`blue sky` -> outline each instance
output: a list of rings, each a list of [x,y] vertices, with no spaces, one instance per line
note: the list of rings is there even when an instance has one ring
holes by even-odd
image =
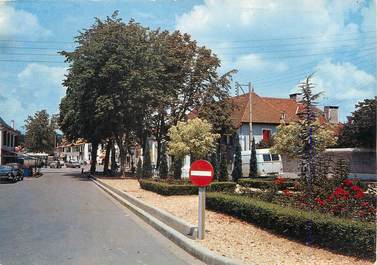
[[[310,73],[315,72],[314,80],[317,91],[323,91],[324,95],[319,102],[320,107],[327,105],[338,105],[340,109],[340,117],[343,121],[353,110],[356,103],[365,98],[372,98],[376,93],[376,3],[372,0],[200,0],[139,0],[98,0],[94,1],[80,0],[18,0],[14,1],[0,0],[0,114],[6,121],[15,120],[18,128],[22,126],[27,116],[38,110],[47,109],[49,113],[57,113],[60,100],[66,90],[61,85],[67,66],[56,52],[62,50],[72,50],[74,37],[78,31],[91,25],[94,17],[104,18],[112,14],[113,10],[119,10],[121,17],[126,21],[132,18],[146,26],[171,30],[179,29],[192,35],[199,43],[212,49],[222,61],[221,73],[235,68],[240,70],[233,80],[244,83],[252,82],[257,93],[262,96],[285,97],[297,90],[297,83]]]

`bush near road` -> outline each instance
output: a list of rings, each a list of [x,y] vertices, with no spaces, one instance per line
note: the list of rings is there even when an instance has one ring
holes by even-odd
[[[289,207],[284,207],[279,205],[240,195],[220,193],[207,193],[206,204],[208,209],[218,212],[224,213],[268,229],[274,232],[307,243],[309,238],[312,244],[320,246],[348,255],[375,260],[376,256],[376,227],[374,223],[348,220],[314,212],[303,211]]]
[[[139,182],[141,188],[150,191],[157,193],[161,195],[169,196],[174,195],[191,195],[198,194],[198,187],[192,185],[188,182],[182,181],[161,181],[149,179],[140,179]],[[212,182],[207,189],[208,191],[219,192],[233,192],[237,185],[233,182]]]

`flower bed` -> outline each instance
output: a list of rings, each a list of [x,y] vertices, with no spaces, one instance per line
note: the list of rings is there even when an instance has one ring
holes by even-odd
[[[266,189],[272,188],[273,186],[277,186],[279,190],[282,190],[295,187],[296,181],[289,179],[288,180],[280,178],[242,178],[244,179],[240,179],[238,183],[242,186],[245,187],[251,188]]]
[[[348,255],[352,255],[365,258],[375,259],[376,231],[375,225],[370,222],[362,222],[333,217],[325,214],[303,211],[289,207],[284,207],[279,205],[240,195],[219,193],[207,193],[207,208],[219,212],[227,214],[271,230],[276,233],[280,234],[302,241],[325,247]]]
[[[146,179],[140,179],[139,182],[141,188],[147,190],[163,195],[167,196],[176,195],[192,195],[198,193],[198,187],[194,186],[187,182],[183,181],[169,181]],[[220,192],[234,192],[236,185],[234,182],[213,182],[207,187],[207,191]]]

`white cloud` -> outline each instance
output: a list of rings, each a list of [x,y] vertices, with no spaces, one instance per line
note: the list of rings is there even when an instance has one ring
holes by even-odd
[[[291,0],[287,1],[275,0],[204,0],[203,4],[194,6],[191,10],[176,18],[176,28],[192,35],[194,39],[214,50],[223,62],[223,68],[227,70],[234,68],[240,70],[235,80],[254,81],[257,91],[264,95],[275,96],[283,96],[288,94],[291,87],[301,78],[313,71],[318,70],[315,79],[321,89],[325,90],[328,101],[336,102],[340,106],[343,117],[353,110],[353,106],[357,101],[374,95],[376,83],[374,76],[363,70],[368,62],[364,58],[371,54],[371,38],[375,33],[366,34],[362,32],[376,30],[376,9],[375,0]]]
[[[22,71],[17,74],[13,85],[6,87],[0,87],[0,116],[7,120],[15,119],[18,127],[22,126],[26,117],[41,109],[46,109],[51,114],[57,113],[60,100],[64,95],[65,91],[61,84],[67,69],[63,67],[52,67],[40,64],[33,63],[27,65]]]
[[[340,112],[343,119],[353,111],[356,103],[365,99],[374,97],[376,92],[375,89],[377,85],[376,77],[360,69],[356,66],[349,62],[341,63],[334,63],[330,60],[326,60],[320,64],[316,68],[317,71],[313,78],[313,81],[316,85],[316,91],[324,91],[324,104],[329,104],[340,105]]]
[[[238,57],[234,64],[234,66],[247,71],[259,72],[264,71],[271,71],[281,73],[281,72],[285,72],[288,68],[288,67],[285,63],[281,62],[276,63],[265,59],[259,55],[255,54],[249,54],[245,55],[242,55]]]
[[[0,37],[12,38],[23,37],[30,39],[36,39],[47,36],[52,35],[50,31],[42,27],[39,23],[38,18],[34,15],[26,11],[16,9],[8,5],[4,2],[0,2]]]
[[[177,18],[177,28],[189,33],[199,39],[208,39],[212,38],[225,40],[234,39],[243,39],[267,36],[267,38],[297,36],[298,32],[305,36],[316,35],[321,35],[323,40],[327,39],[330,35],[341,33],[342,34],[357,32],[357,25],[353,23],[345,23],[347,14],[357,11],[360,7],[354,0],[346,0],[333,1],[319,0],[315,1],[309,0],[291,0],[287,5],[287,1],[275,0],[205,0],[203,5],[197,5],[193,7],[191,11]]]

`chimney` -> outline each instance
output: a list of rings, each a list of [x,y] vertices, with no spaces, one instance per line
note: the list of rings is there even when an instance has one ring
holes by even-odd
[[[300,93],[293,93],[289,95],[289,96],[291,100],[295,100],[296,102],[300,102],[302,99],[302,94]]]
[[[13,120],[11,120],[12,129],[15,130],[15,121]]]
[[[325,106],[324,109],[324,113],[326,120],[330,123],[335,124],[339,123],[339,107],[337,106]]]

